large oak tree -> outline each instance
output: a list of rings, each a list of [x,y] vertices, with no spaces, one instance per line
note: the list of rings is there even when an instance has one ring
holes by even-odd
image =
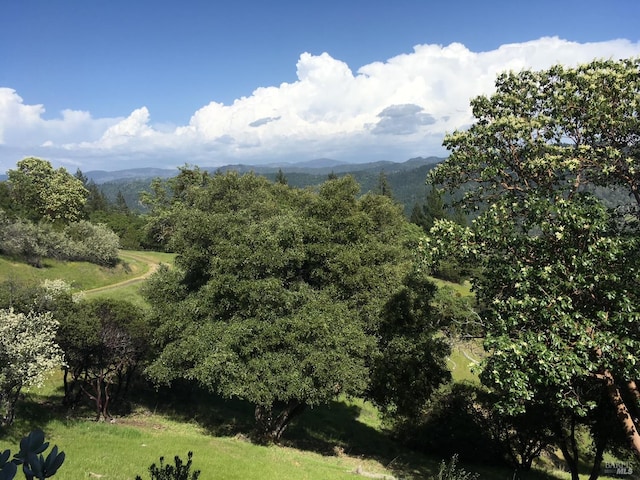
[[[195,175],[195,181],[183,184],[161,215],[165,231],[171,232],[169,246],[177,252],[176,270],[162,269],[145,288],[153,310],[162,353],[147,371],[158,381],[169,382],[177,378],[191,379],[224,396],[244,399],[253,403],[260,437],[277,441],[289,423],[303,408],[325,403],[341,394],[361,395],[368,386],[371,365],[377,349],[382,306],[399,287],[411,260],[408,238],[416,238],[418,230],[404,219],[400,207],[387,197],[376,195],[358,197],[359,187],[351,177],[327,181],[315,192],[294,188],[253,175],[230,173],[206,177]],[[431,378],[436,384],[443,380],[438,369]],[[184,170],[180,178],[188,179]]]

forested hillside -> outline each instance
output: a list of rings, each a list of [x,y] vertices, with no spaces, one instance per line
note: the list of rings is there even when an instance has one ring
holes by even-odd
[[[240,173],[252,172],[262,175],[271,180],[275,180],[279,170],[283,173],[289,185],[296,187],[319,186],[332,173],[338,176],[352,175],[359,184],[361,193],[371,192],[376,190],[381,172],[384,173],[396,200],[404,206],[405,215],[409,215],[415,203],[424,201],[426,192],[425,181],[427,172],[443,159],[436,157],[412,159],[402,163],[388,162],[376,162],[364,164],[339,164],[330,166],[288,165],[280,167],[273,167],[238,165],[212,169],[202,168],[206,171],[236,171]],[[129,208],[139,211],[144,211],[144,207],[139,202],[139,192],[150,190],[151,180],[156,177],[167,178],[168,170],[161,171],[140,169],[141,170],[112,173],[111,176],[123,176],[121,178],[104,181],[105,175],[92,176],[92,172],[86,172],[87,177],[94,180],[110,201],[115,202],[119,192],[123,194]],[[177,170],[173,173],[177,176]]]

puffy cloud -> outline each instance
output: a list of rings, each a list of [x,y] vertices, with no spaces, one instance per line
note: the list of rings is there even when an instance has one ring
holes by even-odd
[[[0,145],[18,145],[33,146],[46,144],[57,144],[85,139],[91,141],[98,139],[106,129],[118,121],[118,119],[105,118],[101,119],[93,119],[89,112],[65,109],[61,113],[60,118],[48,120],[43,119],[45,111],[44,105],[26,105],[23,100],[14,89],[7,88],[0,88]]]
[[[472,97],[492,92],[496,75],[504,70],[539,69],[558,63],[573,65],[597,58],[622,58],[640,55],[640,44],[622,40],[580,44],[553,37],[502,46],[489,52],[473,52],[461,44],[415,46],[412,52],[362,66],[354,73],[347,64],[324,53],[318,56],[303,52],[297,63],[297,81],[262,87],[228,105],[213,101],[194,112],[188,124],[172,128],[153,124],[151,114],[144,106],[121,118],[94,119],[88,112],[65,110],[57,119],[45,120],[43,105],[26,105],[14,90],[0,87],[0,168],[14,166],[18,152],[28,155],[37,154],[61,164],[82,164],[82,169],[105,168],[113,170],[138,165],[178,165],[188,162],[208,167],[233,162],[289,161],[326,157],[349,161],[387,159],[400,161],[418,155],[444,154],[441,144],[444,133],[467,126],[472,120],[469,101]]]

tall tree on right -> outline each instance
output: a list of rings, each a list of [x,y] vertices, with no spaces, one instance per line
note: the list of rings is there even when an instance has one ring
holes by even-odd
[[[481,377],[484,383],[501,393],[500,409],[513,414],[532,404],[543,404],[556,421],[559,437],[569,432],[568,441],[561,443],[574,479],[578,479],[576,450],[572,448],[572,426],[589,421],[597,407],[614,413],[634,455],[640,459],[638,367],[640,360],[640,244],[640,59],[614,61],[597,61],[574,68],[555,66],[547,70],[502,74],[498,78],[494,95],[476,97],[471,104],[476,121],[468,130],[454,132],[445,138],[444,145],[452,152],[449,158],[430,173],[430,181],[453,192],[465,185],[464,207],[480,211],[471,226],[464,227],[446,220],[436,222],[422,251],[430,258],[445,251],[476,260],[483,268],[474,283],[479,300],[486,308],[482,314],[487,334],[485,346],[488,354]],[[631,201],[609,208],[591,193],[597,187],[627,189]]]

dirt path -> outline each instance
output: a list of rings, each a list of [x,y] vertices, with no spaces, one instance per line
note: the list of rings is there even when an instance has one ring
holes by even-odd
[[[102,292],[116,289],[135,284],[140,283],[153,274],[159,268],[160,264],[157,260],[144,254],[144,252],[138,252],[134,253],[128,252],[121,252],[120,257],[124,260],[135,260],[144,263],[148,266],[148,270],[141,275],[112,284],[82,291],[82,293],[87,294]]]

